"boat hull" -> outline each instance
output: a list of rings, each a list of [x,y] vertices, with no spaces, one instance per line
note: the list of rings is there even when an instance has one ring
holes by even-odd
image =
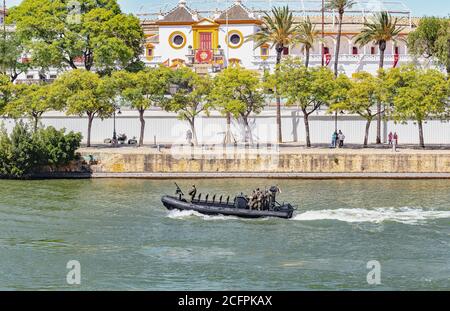
[[[283,218],[287,219],[292,217],[293,213],[293,209],[279,210],[254,210],[239,208],[234,207],[233,205],[222,203],[223,204],[216,203],[216,204],[201,202],[195,202],[193,203],[181,200],[175,197],[166,195],[161,198],[163,204],[167,209],[172,210],[174,209],[181,210],[195,211],[207,215],[216,215],[235,216],[245,218],[253,218],[274,217]]]

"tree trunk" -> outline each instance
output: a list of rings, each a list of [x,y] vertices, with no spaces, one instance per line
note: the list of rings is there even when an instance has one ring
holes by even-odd
[[[381,103],[379,100],[377,103],[377,131],[376,144],[381,144],[381,128],[382,118],[381,107]],[[386,42],[383,41],[379,43],[380,56],[379,65],[379,69],[382,69],[384,66],[384,58],[386,46]]]
[[[423,125],[421,120],[419,120],[418,123],[419,135],[419,139],[420,147],[425,148],[423,133]]]
[[[306,145],[307,147],[311,147],[310,135],[309,122],[309,116],[305,110],[301,110],[303,111],[304,119],[304,121],[306,137]]]
[[[140,131],[139,145],[137,146],[143,146],[144,142],[145,123],[144,114],[145,110],[143,109],[139,109],[139,117],[141,126]]]
[[[448,39],[447,44],[448,51],[446,52],[448,52],[447,57],[447,67],[446,65],[447,73],[447,78],[450,79],[450,39]]]
[[[225,135],[224,140],[224,144],[230,144],[231,142],[231,114],[228,112],[227,111],[226,118],[227,122],[227,126]]]
[[[32,114],[34,126],[34,133],[36,133],[37,132],[39,120],[42,114],[37,112],[33,113]]]
[[[371,121],[371,119],[367,119],[365,130],[364,143],[364,147],[367,147],[368,145],[368,140],[369,132],[372,119]]]
[[[191,131],[193,136],[193,140],[194,146],[198,146],[198,142],[195,126],[195,118],[191,118],[193,119],[188,119],[188,121],[190,125]]]
[[[15,81],[19,76],[19,74],[15,73],[13,74],[11,74],[10,76],[10,80],[13,84]]]
[[[248,138],[250,138],[250,142],[253,146],[253,139],[251,129],[248,122],[248,117],[246,116],[242,116],[244,124],[245,130],[245,142],[248,142]]]
[[[33,116],[34,120],[34,133],[38,132],[37,131],[38,126],[39,118],[38,116]]]
[[[87,147],[90,147],[91,145],[91,133],[92,123],[94,118],[94,114],[88,114],[88,125],[87,142]]]
[[[334,69],[335,77],[339,76],[338,75],[338,66],[339,58],[340,46],[342,30],[342,26],[343,12],[341,12],[339,13],[338,30],[337,41],[336,45],[335,56]]]
[[[281,98],[278,93],[278,90],[276,90],[276,113],[277,133],[277,141],[278,143],[282,143],[282,137],[281,116]],[[277,47],[276,52],[277,52],[276,65],[276,72],[280,71],[279,70],[279,65],[281,62],[281,57],[284,47]]]
[[[308,68],[309,66],[310,53],[310,49],[311,48],[307,47],[305,53],[306,51],[305,62],[305,67]]]
[[[384,68],[384,58],[386,46],[386,42],[382,41],[379,44],[380,55],[379,64],[379,69],[380,69]]]
[[[381,108],[381,103],[379,100],[377,103],[377,114],[378,112],[377,119],[377,129],[376,144],[381,144],[381,125],[382,121]]]

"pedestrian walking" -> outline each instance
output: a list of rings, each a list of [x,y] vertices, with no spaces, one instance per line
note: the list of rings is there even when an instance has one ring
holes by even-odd
[[[341,130],[339,130],[338,137],[339,144],[339,148],[343,148],[344,144],[345,135],[343,134]]]
[[[336,145],[338,137],[338,133],[335,131],[334,133],[333,131],[331,144],[330,148],[336,148]]]
[[[389,145],[392,145],[393,143],[393,135],[391,131],[388,135],[388,141]]]
[[[397,147],[398,143],[398,136],[396,132],[395,132],[393,136],[392,146],[393,150],[393,152],[396,152]]]

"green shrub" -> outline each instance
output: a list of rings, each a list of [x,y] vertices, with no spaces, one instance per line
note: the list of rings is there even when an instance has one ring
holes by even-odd
[[[35,133],[27,125],[22,122],[18,122],[9,136],[3,125],[0,129],[0,177],[15,178],[20,178],[39,171],[44,166],[49,166],[56,167],[67,164],[76,158],[75,150],[79,148],[82,137],[81,134],[71,132],[66,134],[64,129],[58,131],[52,127],[38,129]]]
[[[44,129],[40,129],[34,134],[34,139],[38,146],[41,154],[40,155],[41,165],[48,165],[57,166],[66,164],[75,159],[75,151],[79,148],[82,137],[80,133],[71,132],[65,135],[65,129],[57,130],[51,126]]]

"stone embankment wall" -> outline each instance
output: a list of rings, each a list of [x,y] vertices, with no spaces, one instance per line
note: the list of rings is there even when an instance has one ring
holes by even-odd
[[[199,173],[206,172],[215,173],[226,172],[253,173],[262,172],[285,173],[450,173],[450,152],[408,153],[353,153],[349,152],[343,153],[320,152],[267,154],[227,154],[179,155],[167,152],[139,153],[134,153],[90,151],[85,150],[80,153],[85,157],[91,155],[97,164],[91,165],[92,172],[97,173]]]

